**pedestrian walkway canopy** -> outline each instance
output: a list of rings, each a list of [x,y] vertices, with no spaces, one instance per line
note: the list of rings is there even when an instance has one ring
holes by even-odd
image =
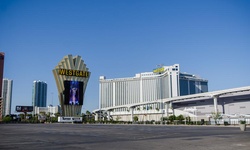
[[[155,101],[144,102],[131,104],[116,106],[103,108],[94,110],[93,112],[95,113],[101,111],[108,111],[119,108],[129,108],[127,109],[133,108],[137,106],[145,105],[149,104],[158,103],[169,103],[178,101],[189,100],[194,100],[204,98],[213,98],[215,103],[215,113],[217,109],[217,98],[221,97],[219,96],[224,96],[228,95],[233,96],[246,94],[250,94],[250,86],[246,86],[246,87],[235,88],[223,90],[202,93],[189,95],[175,97],[162,99],[154,100]]]

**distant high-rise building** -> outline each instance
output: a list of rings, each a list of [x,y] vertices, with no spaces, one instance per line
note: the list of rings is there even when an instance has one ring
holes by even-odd
[[[3,104],[3,116],[10,115],[11,113],[11,108],[12,98],[12,94],[13,80],[5,79],[4,78],[2,84],[2,88]]]
[[[1,91],[2,91],[2,82],[3,78],[4,64],[4,58],[5,54],[2,52],[0,52],[0,121],[2,121],[3,111],[3,99]]]
[[[208,81],[205,79],[203,79],[198,76],[192,74],[184,73],[179,73],[180,91],[180,96],[193,94],[200,93],[208,92]]]
[[[2,52],[0,52],[0,91],[3,91],[2,90],[2,83],[3,79],[4,65],[4,58],[5,54]],[[2,93],[0,92],[0,97],[2,97]]]
[[[32,106],[42,107],[46,107],[47,97],[47,83],[42,81],[35,81],[33,82],[32,95]]]

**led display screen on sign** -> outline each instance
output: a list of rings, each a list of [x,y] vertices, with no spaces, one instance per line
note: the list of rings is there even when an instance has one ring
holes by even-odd
[[[65,88],[64,93],[65,99],[64,104],[67,105],[83,105],[83,82],[77,81],[64,81],[64,90]]]

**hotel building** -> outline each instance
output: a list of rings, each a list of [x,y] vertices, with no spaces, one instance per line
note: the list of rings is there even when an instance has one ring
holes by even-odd
[[[35,107],[35,106],[40,107],[46,107],[47,101],[47,83],[42,81],[33,81],[32,96],[32,106]]]
[[[34,114],[38,114],[42,113],[42,112],[46,114],[50,114],[51,117],[54,117],[56,113],[60,113],[61,109],[59,105],[56,106],[50,105],[46,107],[39,107],[35,106],[34,109]]]
[[[3,78],[4,66],[4,58],[5,54],[2,52],[0,52],[0,121],[2,121],[3,111],[3,102],[2,91],[1,93],[2,89],[2,82]]]
[[[11,108],[12,98],[12,94],[13,80],[5,79],[4,77],[2,84],[2,88],[3,104],[3,116],[10,115],[11,113]]]
[[[156,69],[151,72],[138,73],[133,77],[126,78],[106,79],[105,76],[100,76],[99,103],[99,109],[103,109],[107,108],[116,107],[115,109],[112,110],[111,115],[124,115],[128,114],[128,109],[124,107],[118,108],[119,106],[130,105],[158,100],[186,95],[199,93],[208,92],[208,81],[197,76],[191,74],[185,73],[181,73],[180,70],[179,64],[175,64],[171,66],[163,66]],[[158,110],[154,113],[161,112],[166,108],[160,103],[154,103],[150,104],[142,105],[136,107],[135,110]]]

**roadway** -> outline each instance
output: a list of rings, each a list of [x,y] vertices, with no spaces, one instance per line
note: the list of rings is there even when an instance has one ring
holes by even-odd
[[[245,132],[240,131],[239,127],[211,126],[191,126],[177,125],[179,126],[165,125],[111,125],[97,124],[93,125],[75,124],[0,124],[0,149],[46,149],[70,149],[103,150],[156,150],[161,150],[165,149],[174,150],[195,150],[193,149],[202,150],[233,150],[237,149],[244,150],[249,150],[250,144],[250,131],[249,127]]]

